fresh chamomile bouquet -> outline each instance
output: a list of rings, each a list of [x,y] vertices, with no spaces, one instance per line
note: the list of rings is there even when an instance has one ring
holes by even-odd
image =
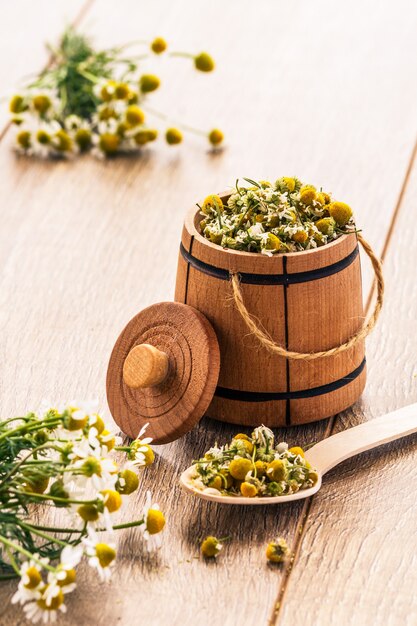
[[[218,128],[207,132],[182,124],[174,124],[166,114],[146,108],[150,94],[160,87],[161,82],[159,77],[146,71],[145,66],[147,58],[163,55],[184,57],[190,60],[197,71],[208,73],[216,67],[211,56],[204,51],[196,55],[184,52],[167,51],[167,42],[159,37],[150,42],[139,42],[97,51],[85,36],[70,28],[64,32],[57,49],[49,46],[52,56],[51,62],[44,71],[11,97],[9,104],[11,121],[17,128],[15,143],[17,151],[24,154],[45,157],[68,157],[75,154],[90,152],[100,157],[110,157],[125,153],[139,152],[146,144],[157,140],[159,130],[148,123],[149,115],[162,119],[165,124],[164,134],[167,144],[176,145],[183,141],[183,131],[193,132],[204,136],[215,150],[223,142],[223,134]],[[140,46],[140,54],[132,53],[133,47]]]
[[[58,409],[53,408],[0,422],[0,580],[19,578],[18,588],[12,599],[12,603],[21,603],[27,617],[35,622],[42,620],[45,624],[55,620],[59,611],[66,612],[65,596],[76,588],[76,568],[82,559],[86,559],[103,581],[108,581],[116,558],[115,531],[138,526],[142,532],[146,549],[152,550],[160,547],[160,534],[165,524],[164,516],[148,491],[144,510],[138,519],[119,524],[117,519],[127,498],[139,488],[139,472],[154,461],[154,454],[150,445],[151,439],[144,436],[144,428],[130,445],[123,446],[119,437],[109,429],[93,407],[79,405]],[[59,525],[34,523],[34,515],[48,511],[58,513]]]

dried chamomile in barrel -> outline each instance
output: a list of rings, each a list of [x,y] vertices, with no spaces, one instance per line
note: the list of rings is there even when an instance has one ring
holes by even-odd
[[[305,184],[295,177],[283,177],[273,182],[244,179],[249,186],[241,186],[236,182],[235,188],[225,204],[218,195],[209,195],[200,207],[203,217],[200,225],[203,235],[210,241],[225,248],[250,252],[256,252],[271,256],[278,253],[293,252],[312,249],[328,244],[342,235],[356,232],[352,209],[346,203],[333,200],[330,194],[309,184]]]

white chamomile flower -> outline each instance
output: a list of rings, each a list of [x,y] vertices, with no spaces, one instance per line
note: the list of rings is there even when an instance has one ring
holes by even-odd
[[[65,125],[66,130],[71,131],[76,130],[81,127],[82,127],[83,123],[83,121],[78,115],[72,114],[65,118],[64,127]]]
[[[32,559],[22,564],[20,571],[21,577],[18,586],[18,588],[12,598],[12,603],[18,603],[23,604],[28,601],[38,599],[41,595],[40,589],[43,585],[42,574],[42,568],[41,563],[47,564],[48,559],[38,560],[38,555],[35,554],[36,561]]]
[[[281,454],[287,451],[288,449],[288,444],[285,442],[280,442],[276,447],[277,452],[280,454]]]
[[[113,567],[116,556],[116,551],[114,543],[107,543],[99,541],[97,534],[90,528],[88,530],[88,537],[83,540],[88,561],[90,566],[94,568],[98,571],[101,580],[108,581],[111,575],[111,568]]]
[[[25,616],[34,623],[41,621],[45,624],[53,623],[57,620],[58,612],[66,613],[66,607],[64,603],[64,593],[58,584],[53,583],[51,584],[47,584],[42,590],[41,596],[36,600],[32,602],[28,602],[24,607]]]
[[[262,425],[262,426],[255,428],[252,434],[252,438],[255,442],[258,445],[265,448],[272,448],[274,444],[274,434],[272,430]]]
[[[157,503],[152,504],[151,492],[148,490],[145,505],[143,511],[143,523],[140,527],[144,537],[147,542],[148,550],[152,551],[160,548],[162,541],[160,534],[165,525],[165,518]]]
[[[55,572],[48,572],[48,581],[51,590],[54,585],[58,585],[62,590],[64,594],[72,592],[76,587],[76,573],[75,568],[79,563],[83,555],[83,547],[80,545],[76,546],[66,545],[62,551],[60,557],[60,563]],[[50,589],[48,592],[48,598],[53,593]]]

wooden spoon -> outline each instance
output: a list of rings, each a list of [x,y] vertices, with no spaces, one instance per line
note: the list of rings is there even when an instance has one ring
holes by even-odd
[[[417,403],[405,407],[329,437],[321,441],[312,447],[305,453],[305,457],[320,476],[317,482],[312,488],[300,490],[295,494],[271,497],[257,497],[251,498],[240,496],[224,496],[218,491],[212,488],[198,489],[193,483],[192,479],[196,468],[192,466],[183,472],[180,478],[180,484],[186,491],[203,499],[226,504],[253,505],[278,504],[302,499],[313,495],[320,489],[323,475],[338,464],[351,457],[392,441],[417,432]]]

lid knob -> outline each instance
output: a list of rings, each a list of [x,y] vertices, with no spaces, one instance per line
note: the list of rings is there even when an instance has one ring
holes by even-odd
[[[164,352],[149,344],[144,343],[136,346],[128,353],[123,365],[123,380],[126,385],[134,389],[141,389],[156,386],[164,381],[168,373],[168,355]]]

